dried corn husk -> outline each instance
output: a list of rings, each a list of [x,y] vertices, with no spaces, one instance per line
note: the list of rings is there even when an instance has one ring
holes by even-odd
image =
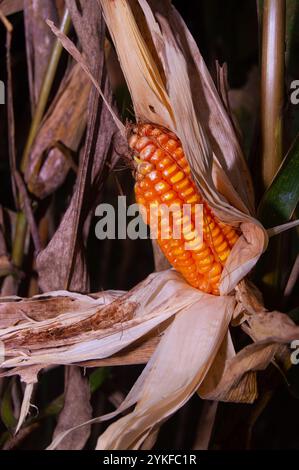
[[[171,5],[164,7],[158,2],[150,2],[154,9],[144,0],[138,2],[101,0],[104,16],[115,45],[123,71],[131,93],[136,115],[139,120],[152,122],[163,125],[177,134],[181,141],[195,180],[200,191],[221,220],[240,228],[242,235],[229,256],[220,284],[220,294],[228,294],[252,268],[266,247],[268,238],[266,232],[258,221],[251,216],[253,209],[253,195],[250,177],[232,125],[201,56],[194,42],[178,14]],[[205,114],[195,104],[205,102]],[[194,95],[192,85],[198,79]],[[211,117],[205,116],[209,110]]]
[[[257,389],[255,371],[266,367],[276,354],[280,354],[284,345],[299,334],[299,330],[286,315],[266,312],[261,306],[250,287],[243,287],[238,296],[214,296],[202,293],[186,284],[183,278],[172,269],[153,274],[129,292],[109,291],[91,296],[59,291],[37,296],[31,299],[11,298],[3,299],[0,303],[0,311],[12,319],[12,326],[0,329],[0,339],[5,347],[5,361],[0,365],[4,376],[19,374],[27,386],[18,429],[23,421],[29,408],[31,393],[39,370],[46,369],[49,365],[76,364],[87,366],[148,362],[141,376],[122,405],[112,414],[100,417],[91,422],[110,419],[137,403],[133,412],[110,427],[99,441],[98,448],[136,448],[197,390],[202,398],[229,401],[251,402],[257,397]],[[244,299],[244,304],[249,311],[244,316],[244,328],[257,342],[235,354],[227,327],[239,306],[240,298]],[[56,436],[50,448],[55,448],[67,434],[78,426]],[[265,326],[265,314],[270,318],[269,327]],[[124,431],[129,424],[133,430],[128,434]],[[255,307],[258,311],[255,316],[251,313]]]
[[[6,313],[16,319],[16,310],[20,310],[27,321],[0,330],[0,340],[4,343],[6,359],[0,367],[5,368],[23,366],[58,364],[68,364],[85,361],[104,358],[116,353],[150,332],[179,312],[200,301],[204,298],[204,294],[186,284],[184,280],[173,269],[151,275],[128,294],[123,295],[119,292],[104,292],[95,299],[77,294],[72,294],[71,298],[76,299],[75,308],[71,309],[71,302],[65,291],[46,294],[46,298],[39,296],[30,301],[4,302]],[[38,307],[36,303],[44,310],[44,302],[50,303],[50,297],[56,298],[56,307],[60,304],[60,315],[44,319],[34,320],[31,310],[35,312]]]

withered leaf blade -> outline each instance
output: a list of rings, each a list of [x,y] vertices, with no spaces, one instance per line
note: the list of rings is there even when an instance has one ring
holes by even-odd
[[[53,434],[53,438],[69,428],[86,421],[90,420],[92,416],[92,408],[90,402],[90,389],[87,377],[83,377],[81,368],[74,366],[69,366],[65,368],[65,381],[64,406],[59,416],[57,425]],[[78,429],[64,438],[57,447],[57,450],[81,450],[85,445],[90,434],[91,424]]]
[[[158,424],[163,422],[183,405],[193,394],[198,386],[204,379],[216,356],[226,332],[233,313],[234,305],[234,299],[230,297],[222,298],[203,294],[201,301],[195,303],[176,315],[173,321],[166,331],[148,364],[130,392],[125,401],[131,404],[133,399],[137,406],[131,413],[112,424],[100,437],[96,449],[138,449],[153,429]],[[172,370],[171,379],[169,381],[168,370]]]
[[[36,322],[40,322],[46,320],[71,312],[78,312],[83,309],[93,306],[96,300],[89,296],[82,296],[79,294],[71,294],[70,292],[58,291],[49,294],[39,295],[28,299],[24,299],[17,297],[2,297],[0,304],[0,328],[4,328],[32,320]],[[107,293],[107,302],[110,297]]]
[[[100,198],[103,182],[104,172],[107,159],[113,155],[112,142],[117,129],[108,109],[98,97],[97,93],[94,88],[90,97],[88,112],[88,126],[85,146],[79,169],[79,175],[77,181],[76,188],[69,207],[59,227],[51,241],[44,251],[38,256],[37,263],[41,288],[45,291],[62,286],[71,290],[83,292],[88,290],[89,282],[85,259],[85,240],[88,232],[93,211]],[[86,2],[84,8],[90,8],[91,4],[96,5],[89,20],[97,32],[100,27],[100,35],[90,38],[98,52],[96,56],[84,55],[84,69],[92,70],[97,82],[102,84],[106,102],[111,110],[112,96],[104,64],[104,25],[100,11],[95,2]],[[52,26],[53,31],[57,34],[62,42],[66,41],[72,50],[76,50],[75,56],[79,58],[79,64],[83,60],[81,55],[71,41],[61,34]],[[58,252],[63,254],[62,258],[53,262]],[[80,32],[77,27],[77,33],[80,38]],[[81,29],[85,26],[83,21]]]
[[[49,30],[45,21],[49,19],[56,22],[58,21],[58,16],[55,3],[51,0],[42,0],[37,2],[33,0],[26,0],[24,3],[24,10],[25,28],[28,70],[30,92],[32,109],[34,111],[39,95],[52,50],[55,39]]]
[[[83,292],[88,290],[89,282],[85,259],[85,240],[89,230],[93,210],[100,198],[104,174],[105,165],[111,149],[111,143],[116,130],[115,124],[107,108],[98,97],[97,93],[93,88],[89,103],[88,114],[88,126],[85,146],[82,158],[80,162],[78,177],[75,190],[69,207],[59,227],[51,241],[44,251],[37,257],[37,265],[41,288],[45,291],[63,287],[71,290]],[[100,24],[100,36],[97,36],[97,48],[98,52],[96,56],[91,56],[85,51],[85,62],[97,78],[99,83],[102,83],[107,102],[112,103],[112,96],[104,66],[104,25],[99,8],[95,9],[90,19],[94,23],[96,31]],[[55,259],[57,252],[64,254],[60,259]],[[77,50],[72,42],[72,48]],[[90,6],[89,1],[85,5]],[[76,33],[80,36],[78,29]],[[95,51],[93,46],[91,52]]]
[[[252,183],[242,150],[229,116],[226,111],[217,92],[215,85],[197,46],[187,27],[182,18],[171,4],[171,2],[160,2],[156,0],[150,0],[149,2],[163,30],[164,25],[159,18],[165,18],[167,23],[175,34],[187,60],[189,70],[188,74],[192,91],[195,109],[201,123],[205,124],[205,129],[214,154],[220,162],[227,175],[248,209],[254,214],[254,195]],[[144,0],[138,0],[142,7],[145,8],[147,2]]]
[[[142,338],[148,341],[150,331],[159,334],[165,329],[161,325],[167,323],[175,313],[202,299],[203,294],[187,285],[183,279],[173,269],[151,275],[128,293],[110,291],[102,293],[95,298],[89,296],[77,294],[68,294],[71,299],[78,299],[73,308],[71,303],[64,298],[68,295],[64,292],[54,292],[28,300],[19,300],[20,305],[24,307],[24,322],[0,330],[0,338],[5,346],[5,354],[6,358],[1,367],[5,368],[23,366],[49,364],[66,364],[106,358],[121,351]],[[57,304],[53,306],[54,314],[59,303],[61,307],[61,314],[37,321],[30,317],[37,313],[39,305],[42,311],[48,304],[51,309],[51,302],[50,297],[56,298]],[[10,302],[7,300],[1,304],[8,309],[11,302],[13,312],[18,312],[18,300]]]
[[[79,2],[75,2],[72,0],[66,0],[66,4],[71,16],[72,22],[75,28],[81,46],[84,54],[93,72],[97,70],[97,56],[99,52],[99,39],[102,35],[102,26],[98,7],[97,0],[80,0]]]
[[[55,142],[60,142],[67,148],[75,152],[77,151],[82,138],[83,133],[86,127],[88,99],[90,91],[91,85],[85,74],[76,63],[69,71],[61,86],[61,87],[45,118],[36,138],[31,151],[28,164],[25,175],[26,181],[31,192],[41,199],[54,192],[64,181],[71,166],[69,160],[61,150],[55,146]]]
[[[9,16],[23,10],[24,2],[24,0],[1,0],[0,3],[0,8],[3,13],[5,16]]]
[[[286,346],[272,342],[271,339],[254,343],[244,348],[237,354],[231,354],[229,351],[230,336],[228,335],[225,340],[218,355],[214,363],[201,386],[198,388],[198,393],[202,398],[220,401],[244,403],[253,403],[258,396],[257,383],[255,371],[264,370],[270,363],[274,359],[276,354],[280,354],[282,350]]]
[[[111,144],[116,128],[108,110],[102,106],[93,91],[92,96],[95,101],[91,108],[93,116],[89,122],[89,129],[87,135],[87,141],[83,156],[80,162],[76,187],[70,204],[56,232],[46,248],[37,256],[37,265],[40,286],[43,291],[47,291],[64,288],[80,292],[88,292],[89,281],[85,258],[85,239],[89,231],[90,223],[93,211],[100,198],[106,160],[109,155]],[[106,79],[106,94],[111,101],[111,93]],[[57,252],[62,255],[57,257]]]

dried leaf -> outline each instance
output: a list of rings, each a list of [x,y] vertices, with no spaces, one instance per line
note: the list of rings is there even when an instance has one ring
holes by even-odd
[[[176,315],[175,319],[165,333],[152,357],[118,412],[123,411],[124,403],[132,405],[137,402],[134,411],[110,426],[99,439],[97,449],[135,449],[139,447],[147,436],[152,427],[165,420],[186,402],[195,391],[197,387],[204,379],[216,355],[225,334],[233,313],[234,301],[233,297],[216,297],[203,295],[201,302],[195,304]],[[167,377],[170,369],[172,372],[170,381]]]
[[[87,378],[83,377],[80,368],[73,366],[65,368],[65,387],[64,406],[59,416],[57,425],[54,432],[53,437],[54,438],[62,432],[80,423],[91,419],[92,415],[92,408],[90,404],[90,390]],[[57,446],[57,450],[79,450],[83,448],[90,434],[91,425],[79,429],[70,434]]]
[[[24,0],[1,0],[0,3],[0,8],[3,13],[5,16],[9,16],[23,10],[23,8]]]
[[[29,383],[31,384],[26,384],[25,390],[22,403],[19,419],[17,425],[15,432],[16,435],[24,422],[29,410],[30,406],[30,402],[33,391],[34,383]]]
[[[220,297],[204,294],[188,285],[173,269],[153,274],[127,294],[116,292],[103,293],[95,298],[71,293],[70,298],[77,299],[74,312],[65,292],[48,294],[54,298],[59,296],[54,311],[61,305],[61,314],[46,320],[36,321],[30,320],[30,308],[33,316],[39,305],[45,309],[49,299],[44,295],[28,301],[22,300],[10,302],[14,311],[19,303],[27,308],[28,321],[0,331],[0,338],[5,346],[5,361],[1,364],[2,369],[11,369],[3,375],[25,374],[33,364],[38,370],[52,364],[80,364],[85,367],[109,363],[113,364],[134,363],[134,354],[136,348],[136,363],[145,361],[150,357],[145,369],[126,399],[114,413],[96,418],[88,423],[110,419],[136,404],[135,410],[109,427],[99,441],[99,448],[136,448],[153,443],[159,425],[180,407],[197,390],[201,397],[211,400],[234,401],[251,403],[257,396],[256,370],[262,370],[285,350],[285,344],[298,335],[299,329],[287,316],[278,312],[265,312],[249,287],[244,284],[238,292],[238,297],[230,296]],[[250,309],[241,327],[257,342],[235,354],[227,328],[237,304],[245,298],[243,309]],[[50,447],[55,448],[67,434],[85,425],[80,423],[57,435]],[[172,370],[172,380],[168,381],[168,370]],[[139,358],[138,351],[145,354]],[[133,310],[126,310],[131,305]]]
[[[98,306],[100,305],[99,301],[89,296],[83,296],[79,294],[73,294],[69,292],[61,291],[55,291],[48,294],[40,295],[27,299],[23,299],[19,297],[2,297],[0,304],[0,327],[2,328],[26,322],[31,320],[37,322],[57,317],[59,315],[66,314],[70,312],[79,312],[95,305],[95,302]],[[113,298],[108,292],[104,295],[106,300],[111,302]]]
[[[271,340],[259,343],[255,343],[244,348],[237,354],[229,352],[231,340],[229,335],[223,344],[219,355],[218,355],[205,380],[198,390],[199,396],[205,399],[234,402],[252,403],[257,397],[257,385],[255,371],[265,369],[274,358],[276,354],[281,351],[281,346],[273,343]]]
[[[92,73],[96,73],[98,66],[98,60],[94,60],[98,57],[100,47],[99,40],[102,36],[102,25],[97,6],[97,0],[79,0],[77,3],[72,0],[66,0],[66,5],[70,13],[73,25],[74,25],[84,55],[91,69]]]
[[[24,370],[18,371],[22,381],[26,383],[23,399],[22,403],[19,417],[15,432],[17,434],[25,420],[30,408],[30,401],[33,393],[34,387],[38,380],[38,374],[41,368],[38,366],[29,367]]]
[[[111,35],[116,47],[123,72],[126,78],[134,106],[136,116],[142,120],[155,122],[169,128],[174,127],[174,119],[164,80],[160,73],[156,58],[152,54],[142,34],[137,25],[133,14],[128,2],[121,0],[116,3],[107,0],[103,1],[101,0],[104,16]]]
[[[118,118],[112,107],[109,102],[106,98],[104,93],[99,85],[97,80],[92,72],[92,68],[88,63],[86,59],[79,51],[71,40],[65,35],[55,26],[53,22],[47,21],[48,25],[64,47],[85,72],[87,76],[93,84],[95,88],[103,100],[113,119],[118,128],[123,135],[126,135],[125,127],[122,123]]]
[[[37,2],[33,0],[26,0],[24,3],[24,14],[28,72],[32,111],[33,113],[38,100],[45,73],[47,69],[53,45],[55,39],[49,30],[46,23],[46,18],[55,21],[59,21],[55,4],[52,0],[41,0]]]
[[[88,233],[93,210],[98,202],[104,175],[105,165],[110,153],[112,140],[116,130],[113,120],[119,121],[114,112],[112,118],[109,111],[98,98],[94,89],[90,97],[87,137],[83,156],[80,164],[77,185],[70,205],[57,231],[49,244],[37,259],[37,266],[39,274],[41,288],[45,291],[62,287],[83,292],[88,290],[88,275],[85,263],[84,235]],[[86,50],[84,59],[71,41],[63,35],[52,24],[52,29],[65,46],[72,52],[84,70],[90,74],[90,70],[94,71],[98,81],[104,84],[105,101],[111,111],[112,94],[108,83],[104,66],[104,26],[98,8],[91,17],[96,29],[100,26],[101,36],[98,37],[96,63],[94,56],[90,57]],[[57,251],[65,254],[53,264]],[[91,51],[94,51],[94,42],[92,42]],[[82,31],[77,29],[78,37]],[[88,1],[84,7],[91,5]]]
[[[289,343],[299,338],[299,326],[297,326],[289,316],[283,313],[276,311],[269,312],[269,311],[264,310],[256,312],[256,314],[248,316],[246,323],[242,323],[242,329],[256,342],[265,340],[277,343]]]
[[[5,345],[5,354],[6,358],[0,367],[5,368],[21,366],[25,368],[30,365],[67,364],[103,359],[111,356],[134,344],[141,338],[147,339],[150,332],[162,333],[172,316],[197,302],[203,302],[203,293],[187,285],[180,275],[173,270],[153,274],[128,293],[124,294],[120,292],[105,292],[96,299],[92,299],[88,296],[79,296],[79,301],[82,301],[81,307],[75,306],[72,312],[70,302],[66,302],[65,293],[61,299],[57,298],[57,304],[54,308],[54,312],[61,301],[61,315],[39,321],[31,320],[30,316],[35,314],[39,304],[44,310],[46,306],[42,297],[28,302],[26,311],[27,321],[4,329],[0,330],[0,339]],[[17,303],[12,307],[12,311],[17,310]],[[22,305],[26,307],[26,301],[21,301]],[[74,298],[77,294],[69,294]],[[4,306],[8,308],[5,301]]]
[[[85,74],[76,63],[70,70],[46,116],[33,145],[30,155],[25,175],[26,181],[31,192],[40,198],[44,198],[53,192],[63,183],[70,168],[70,163],[60,149],[55,147],[55,142],[60,142],[66,147],[75,152],[77,151],[84,131],[86,126],[88,98],[89,96],[91,85]]]

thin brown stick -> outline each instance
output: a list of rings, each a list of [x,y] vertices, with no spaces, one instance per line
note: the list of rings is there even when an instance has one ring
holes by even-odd
[[[287,298],[290,296],[299,278],[299,255],[297,255],[297,257],[292,268],[291,272],[284,291],[284,297]]]

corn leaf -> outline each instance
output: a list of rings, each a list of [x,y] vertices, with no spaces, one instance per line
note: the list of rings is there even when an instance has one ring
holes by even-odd
[[[270,227],[281,224],[288,221],[292,216],[295,210],[299,200],[299,187],[298,183],[299,177],[299,133],[295,140],[295,141],[281,165],[272,183],[264,195],[259,207],[259,217],[265,227]]]
[[[11,398],[11,394],[12,382],[10,382],[7,387],[4,393],[4,395],[1,404],[1,419],[4,424],[8,430],[10,430],[14,428],[16,424],[16,419],[13,412],[13,408]]]
[[[93,371],[89,378],[89,384],[91,393],[93,393],[100,388],[108,377],[109,375],[109,369],[107,368],[98,368],[94,371]]]
[[[292,309],[288,314],[293,321],[298,325],[299,325],[299,307]]]

